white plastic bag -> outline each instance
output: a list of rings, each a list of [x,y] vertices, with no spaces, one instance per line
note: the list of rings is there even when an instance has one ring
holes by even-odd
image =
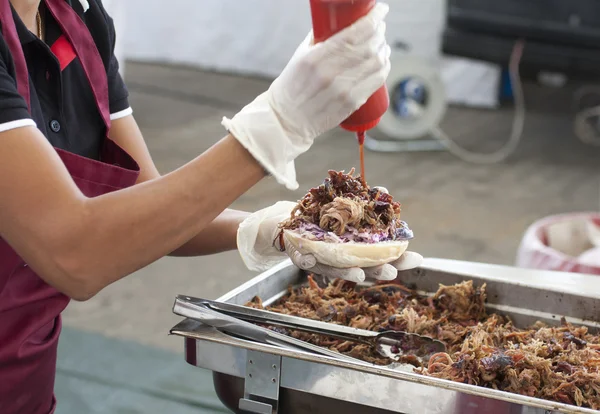
[[[600,275],[600,212],[580,212],[549,216],[533,223],[526,231],[523,237],[517,253],[516,266],[535,269],[561,271]]]

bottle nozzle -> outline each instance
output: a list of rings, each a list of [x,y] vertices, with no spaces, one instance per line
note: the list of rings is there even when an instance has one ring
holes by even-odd
[[[357,131],[356,134],[359,145],[363,145],[364,144],[365,136],[365,131]]]

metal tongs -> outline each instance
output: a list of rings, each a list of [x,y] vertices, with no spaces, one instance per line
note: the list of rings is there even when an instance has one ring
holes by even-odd
[[[382,356],[398,362],[404,357],[405,362],[407,357],[416,357],[422,363],[426,363],[431,355],[440,352],[446,352],[446,346],[441,342],[432,338],[415,334],[399,331],[392,331],[376,332],[323,322],[242,306],[179,295],[176,299],[173,313],[196,319],[189,312],[182,314],[187,309],[201,307],[223,315],[249,322],[258,323],[264,325],[273,325],[295,330],[318,334],[363,344],[371,346]],[[278,340],[282,340],[279,336],[309,345],[313,348],[318,348],[317,352],[324,350],[328,351],[327,354],[333,353],[338,358],[345,355],[292,338],[286,335],[278,334]],[[269,332],[276,333],[268,329],[264,329]],[[254,327],[260,328],[255,325],[249,324]]]
[[[191,297],[178,295],[173,306],[173,312],[178,315],[201,322],[218,330],[236,336],[266,344],[277,346],[289,349],[306,351],[323,355],[338,359],[342,359],[355,363],[364,363],[363,361],[323,348],[253,324],[213,309],[201,299],[189,298]]]

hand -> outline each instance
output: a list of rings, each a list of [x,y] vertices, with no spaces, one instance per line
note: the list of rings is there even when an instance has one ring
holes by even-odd
[[[318,263],[312,254],[302,255],[290,244],[285,242],[286,252],[294,264],[298,267],[308,272],[325,276],[331,279],[342,279],[358,283],[365,281],[367,279],[385,281],[390,281],[396,279],[398,271],[410,270],[421,265],[423,258],[420,254],[413,252],[407,251],[398,259],[390,263],[378,266],[366,268],[336,268],[326,265]]]
[[[285,252],[280,251],[274,241],[278,241],[279,223],[290,217],[291,211],[297,204],[289,201],[282,201],[252,214],[239,226],[237,237],[238,249],[244,262],[249,269],[255,271],[264,271],[279,263],[288,256],[297,267],[306,271],[326,276],[330,278],[339,278],[356,282],[361,282],[366,279],[387,280],[396,279],[398,271],[413,269],[421,265],[423,259],[420,254],[413,252],[405,252],[400,258],[393,262],[379,266],[362,269],[358,268],[341,269],[328,266],[318,263],[313,255],[302,255],[289,244],[285,242]],[[384,187],[378,187],[382,190],[388,192]]]
[[[316,137],[338,125],[366,102],[373,93],[384,84],[390,70],[390,46],[386,43],[384,19],[388,11],[388,5],[378,2],[370,13],[323,42],[313,45],[312,31],[301,44],[281,74],[271,85],[267,91],[260,95],[231,119],[224,118],[222,124],[255,158],[280,183],[292,190],[297,189],[294,161],[298,156],[308,150]]]

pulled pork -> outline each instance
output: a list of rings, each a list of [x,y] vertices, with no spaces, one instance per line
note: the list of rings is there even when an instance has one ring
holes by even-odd
[[[446,343],[448,352],[433,355],[424,367],[416,358],[408,358],[402,362],[413,364],[416,372],[426,376],[435,377],[598,410],[600,406],[600,336],[589,333],[586,327],[573,326],[563,319],[560,326],[547,326],[539,322],[528,329],[517,329],[509,319],[497,314],[487,314],[485,307],[486,286],[475,287],[470,280],[451,286],[442,286],[433,297],[420,296],[413,290],[396,282],[358,289],[354,283],[340,280],[320,285],[311,275],[308,286],[290,288],[288,294],[266,309],[281,313],[374,331],[397,330],[429,336]],[[377,365],[389,365],[392,361],[380,355],[369,346],[313,334],[277,328],[271,328],[295,337]],[[264,308],[260,298],[256,298],[246,306]]]
[[[362,182],[359,177],[353,177],[354,168],[347,175],[343,172],[329,171],[329,175],[320,186],[311,189],[299,202],[292,212],[290,218],[281,224],[280,228],[299,231],[303,237],[320,241],[377,243],[383,241],[404,240],[412,238],[413,234],[406,224],[400,220],[401,204],[393,200],[391,195],[370,187]]]

